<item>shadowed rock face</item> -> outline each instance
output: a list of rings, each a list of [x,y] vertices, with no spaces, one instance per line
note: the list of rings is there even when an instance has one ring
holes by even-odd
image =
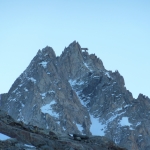
[[[4,141],[0,141],[0,149],[5,150],[18,150],[22,149],[27,150],[66,150],[64,149],[73,150],[100,150],[98,149],[107,150],[109,149],[114,150],[124,150],[126,149],[120,148],[117,146],[111,141],[104,137],[96,136],[87,136],[78,134],[74,134],[74,136],[69,135],[67,134],[63,134],[56,132],[48,130],[45,130],[36,126],[28,125],[27,125],[22,122],[17,122],[8,115],[2,111],[0,111],[0,132],[12,138]]]
[[[100,135],[109,138],[117,144],[130,150],[136,149],[137,150],[147,150],[150,146],[150,132],[149,128],[150,120],[149,116],[150,110],[150,99],[144,95],[140,94],[138,98],[134,99],[131,92],[126,89],[123,77],[119,73],[118,71],[112,72],[105,69],[101,60],[94,54],[90,54],[87,52],[82,51],[81,46],[75,41],[66,48],[59,57],[56,56],[54,51],[50,46],[38,51],[37,55],[33,59],[27,68],[16,80],[10,89],[8,93],[1,95],[0,105],[0,109],[3,109],[17,121],[21,121],[29,125],[33,125],[42,128],[67,134],[68,133],[85,134],[89,136],[94,135]]]

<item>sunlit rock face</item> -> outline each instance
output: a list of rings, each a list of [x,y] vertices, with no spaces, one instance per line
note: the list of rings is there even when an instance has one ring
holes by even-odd
[[[125,147],[130,150],[146,150],[150,148],[150,127],[149,129],[150,120],[149,116],[150,110],[150,99],[144,95],[140,94],[138,98],[134,99],[131,93],[126,89],[123,77],[119,73],[118,71],[113,72],[105,69],[101,60],[94,54],[90,54],[82,49],[78,42],[74,41],[65,49],[59,57],[56,56],[54,50],[50,47],[46,47],[38,52],[27,68],[16,80],[7,94],[1,94],[0,107],[13,117],[16,121],[22,121],[27,124],[31,124],[36,126],[54,130],[64,133],[76,133],[90,135],[98,135],[105,136],[111,139],[119,145]]]

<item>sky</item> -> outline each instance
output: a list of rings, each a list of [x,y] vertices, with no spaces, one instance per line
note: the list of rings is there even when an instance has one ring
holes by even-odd
[[[137,98],[140,92],[150,98],[150,91],[149,87],[150,83],[150,41],[150,0],[127,0],[123,1],[119,0],[63,0],[27,0],[23,1],[17,0],[0,0],[0,70],[1,68],[0,77],[0,93],[7,93],[15,80],[24,71],[39,49],[46,47],[47,45],[52,47],[55,51],[58,57],[64,49],[66,47],[75,40],[78,41],[81,47],[87,47],[90,54],[94,53],[102,60],[104,65],[107,70],[111,70],[113,71],[118,70],[120,74],[124,77],[126,88],[132,92],[134,98]]]

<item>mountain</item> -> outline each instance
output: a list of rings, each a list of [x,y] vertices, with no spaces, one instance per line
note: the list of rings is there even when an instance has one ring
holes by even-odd
[[[90,54],[85,50],[82,49],[78,42],[74,41],[65,49],[59,57],[57,57],[53,49],[47,46],[43,49],[38,51],[37,55],[33,59],[27,68],[16,80],[10,89],[8,93],[1,94],[0,109],[4,110],[17,121],[21,121],[29,125],[33,125],[42,128],[68,134],[74,133],[81,134],[85,134],[89,136],[96,135],[104,136],[112,140],[121,147],[125,147],[130,150],[146,150],[150,149],[150,127],[149,129],[150,119],[149,115],[150,111],[150,99],[144,95],[140,94],[137,99],[134,99],[131,92],[126,89],[123,77],[122,77],[118,71],[113,72],[106,70],[101,60],[94,54]]]

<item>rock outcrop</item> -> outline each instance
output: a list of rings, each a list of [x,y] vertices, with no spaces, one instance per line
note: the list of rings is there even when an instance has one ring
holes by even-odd
[[[94,54],[90,54],[86,51],[83,51],[79,43],[74,41],[65,49],[59,57],[57,57],[54,51],[51,47],[45,47],[43,50],[39,50],[37,54],[33,59],[27,68],[16,80],[10,89],[8,93],[1,95],[0,105],[0,109],[3,109],[17,121],[21,121],[28,125],[39,126],[37,127],[68,134],[85,134],[89,136],[96,135],[104,136],[110,139],[120,146],[125,147],[130,150],[148,150],[150,147],[150,132],[149,128],[150,120],[149,116],[150,110],[150,99],[144,95],[140,94],[138,98],[134,99],[131,92],[126,89],[123,77],[122,77],[118,71],[112,72],[105,69],[101,60]]]
[[[8,115],[2,111],[0,111],[0,132],[9,136],[11,138],[4,141],[0,141],[0,149],[3,150],[54,150],[100,150],[98,149],[105,150],[109,150],[107,149],[114,150],[126,150],[117,146],[111,141],[104,137],[96,136],[87,136],[83,135],[75,134],[73,136],[68,134],[64,134],[48,130],[37,127],[38,126],[27,125],[22,122],[17,122]]]

